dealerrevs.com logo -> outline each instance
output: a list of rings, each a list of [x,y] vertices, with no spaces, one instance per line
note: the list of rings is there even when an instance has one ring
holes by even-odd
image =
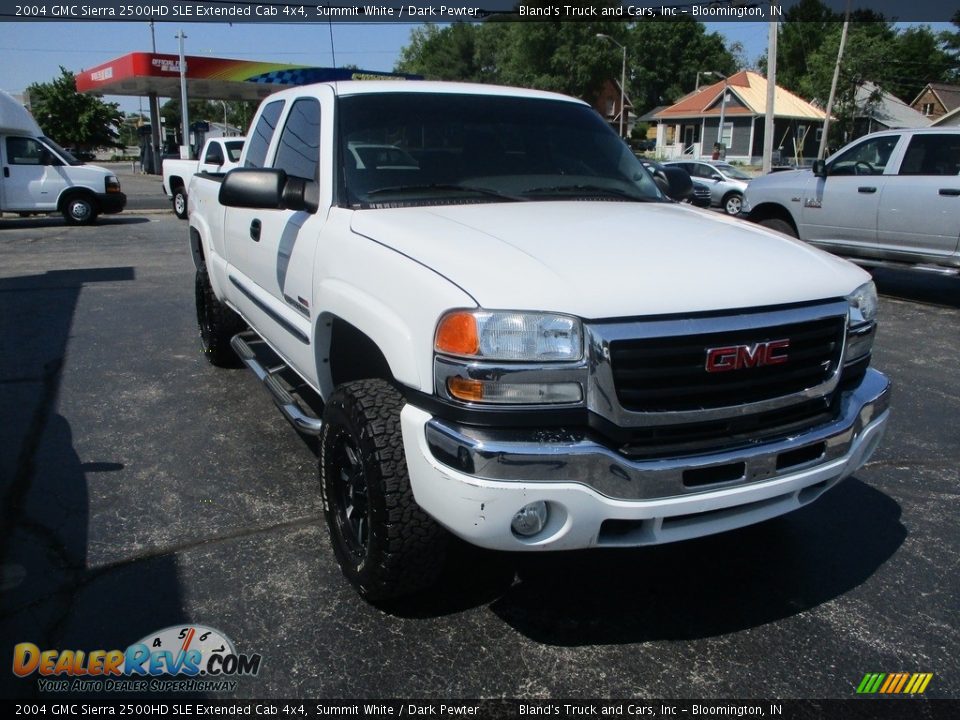
[[[170,692],[234,691],[239,677],[258,675],[262,657],[258,654],[242,654],[237,652],[233,642],[218,630],[200,625],[170,626],[147,636],[123,650],[44,650],[30,642],[19,643],[14,647],[13,671],[18,677],[25,678],[37,675],[39,691],[135,692],[139,691]]]

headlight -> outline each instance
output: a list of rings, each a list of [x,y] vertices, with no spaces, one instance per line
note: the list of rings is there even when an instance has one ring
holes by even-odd
[[[473,311],[454,311],[447,314],[440,320],[435,337],[435,351],[447,355],[485,360],[533,362],[567,362],[580,360],[583,354],[582,329],[579,319],[564,315],[556,314],[477,310]]]
[[[527,312],[474,310],[457,310],[445,314],[438,323],[435,339],[435,387],[440,397],[466,403],[510,406],[577,405],[583,403],[587,369],[583,357],[583,329],[579,319],[567,315]]]
[[[121,188],[120,183],[118,179],[115,175],[108,175],[105,179],[105,191],[108,193],[117,193],[121,192]]]
[[[871,281],[861,286],[847,297],[849,303],[848,324],[844,360],[845,364],[857,361],[867,356],[871,353],[875,335],[878,306],[878,299],[875,284]]]

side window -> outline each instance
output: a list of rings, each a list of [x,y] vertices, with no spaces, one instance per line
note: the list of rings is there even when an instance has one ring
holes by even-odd
[[[301,98],[294,102],[287,117],[280,139],[275,160],[273,164],[275,168],[285,170],[288,175],[310,180],[318,180],[320,129],[320,102],[312,98]]]
[[[912,137],[899,171],[899,175],[954,176],[960,174],[960,134],[917,134]]]
[[[248,168],[263,168],[267,152],[285,102],[279,100],[269,103],[263,110],[255,128],[248,138],[248,150],[244,165]]]
[[[879,175],[884,173],[890,157],[900,138],[899,134],[874,138],[863,142],[845,151],[830,164],[828,171],[829,175]]]
[[[11,165],[39,165],[43,164],[43,146],[33,139],[20,137],[8,137],[6,142],[7,158],[7,162]]]
[[[706,179],[711,179],[717,172],[712,166],[699,163],[695,167],[695,172],[696,176]]]

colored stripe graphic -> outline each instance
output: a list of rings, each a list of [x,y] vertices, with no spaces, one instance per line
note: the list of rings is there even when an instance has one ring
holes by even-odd
[[[932,679],[934,673],[904,673],[866,673],[856,689],[857,694],[923,694]]]

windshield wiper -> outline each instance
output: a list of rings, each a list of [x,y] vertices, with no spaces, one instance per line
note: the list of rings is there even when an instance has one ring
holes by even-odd
[[[402,185],[376,188],[365,193],[367,197],[385,193],[420,192],[438,191],[443,192],[452,191],[479,194],[507,201],[522,201],[526,199],[487,188],[456,184],[431,183],[433,184],[407,185]]]
[[[522,191],[522,195],[563,195],[572,194],[592,196],[613,196],[639,202],[657,202],[657,198],[638,196],[622,189],[604,186],[587,184],[576,184],[574,185],[566,185],[548,186],[532,188]]]

